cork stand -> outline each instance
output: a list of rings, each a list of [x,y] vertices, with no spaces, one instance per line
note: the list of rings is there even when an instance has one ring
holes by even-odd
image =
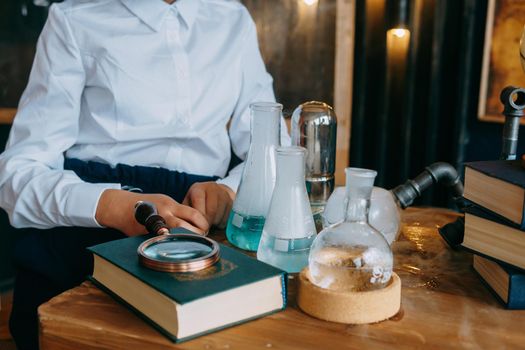
[[[394,316],[400,310],[401,292],[401,281],[398,275],[393,272],[390,283],[387,287],[378,290],[362,292],[348,292],[334,291],[318,287],[310,282],[308,268],[304,268],[299,275],[299,282],[297,299],[299,307],[306,313],[317,318],[328,321],[350,324],[363,324],[379,322]]]

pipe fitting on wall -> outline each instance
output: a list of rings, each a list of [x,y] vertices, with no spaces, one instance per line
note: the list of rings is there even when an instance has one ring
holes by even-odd
[[[504,106],[503,113],[505,120],[502,138],[502,149],[500,159],[507,160],[516,160],[516,149],[517,149],[520,120],[524,113],[525,105],[525,89],[512,86],[507,86],[502,91],[500,95],[500,100]]]
[[[422,194],[429,187],[436,183],[440,183],[451,189],[454,199],[460,198],[463,194],[463,185],[456,169],[448,163],[442,162],[436,162],[425,168],[425,170],[412,180],[408,180],[404,184],[400,185],[393,189],[391,191],[399,203],[400,207],[404,209],[412,204],[414,200]]]

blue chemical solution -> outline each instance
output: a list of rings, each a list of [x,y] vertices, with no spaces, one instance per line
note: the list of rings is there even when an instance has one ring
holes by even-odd
[[[249,216],[238,213],[232,210],[229,217],[226,232],[227,240],[233,245],[244,250],[257,251],[261,235],[265,221],[265,217],[261,216]]]
[[[316,235],[298,239],[294,239],[278,238],[270,234],[263,232],[257,256],[258,260],[262,261],[266,263],[291,273],[295,273],[299,272],[308,265],[308,258],[310,250],[310,247],[314,240]]]

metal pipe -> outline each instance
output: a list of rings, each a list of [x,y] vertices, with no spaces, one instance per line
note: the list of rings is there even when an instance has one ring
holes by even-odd
[[[452,194],[455,199],[460,198],[463,194],[463,186],[458,173],[454,167],[448,163],[442,162],[436,162],[425,168],[425,170],[412,180],[407,180],[404,184],[400,185],[393,189],[391,191],[399,203],[400,207],[404,209],[412,204],[415,199],[420,196],[428,188],[434,184],[439,182],[452,190]]]
[[[502,137],[502,146],[500,159],[505,160],[515,160],[519,133],[520,119],[523,116],[525,107],[525,89],[509,86],[503,89],[500,95],[500,100],[504,106],[502,114],[506,117]],[[454,222],[446,225],[439,229],[439,233],[451,248],[456,249],[461,246],[464,236],[464,218],[459,218]],[[455,199],[462,212],[465,208],[466,203],[461,203],[460,197]],[[392,191],[401,204],[402,196],[398,197],[395,192],[397,188]],[[460,190],[457,186],[454,193],[458,194]]]
[[[511,86],[508,86],[502,90],[500,97],[501,102],[504,106],[503,114],[505,117],[505,121],[502,138],[502,149],[500,159],[507,160],[516,160],[516,149],[517,149],[520,120],[524,113],[525,105],[525,89]]]

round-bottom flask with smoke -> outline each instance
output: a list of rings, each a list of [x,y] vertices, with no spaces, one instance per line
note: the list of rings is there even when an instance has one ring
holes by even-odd
[[[391,192],[383,188],[373,186],[372,190],[369,214],[369,221],[370,225],[382,233],[385,238],[390,245],[396,240],[401,230],[401,210],[394,197]],[[322,217],[323,228],[340,222],[344,220],[345,210],[345,203],[346,191],[345,187],[337,187],[332,194],[326,204]]]
[[[384,288],[388,285],[392,274],[393,262],[393,256],[389,245],[383,235],[369,224],[368,215],[371,194],[374,180],[377,173],[372,170],[353,168],[346,168],[346,196],[345,200],[346,208],[344,221],[326,228],[318,235],[311,246],[309,258],[309,267],[311,282],[319,287],[337,291],[347,291],[352,292],[367,291]]]

